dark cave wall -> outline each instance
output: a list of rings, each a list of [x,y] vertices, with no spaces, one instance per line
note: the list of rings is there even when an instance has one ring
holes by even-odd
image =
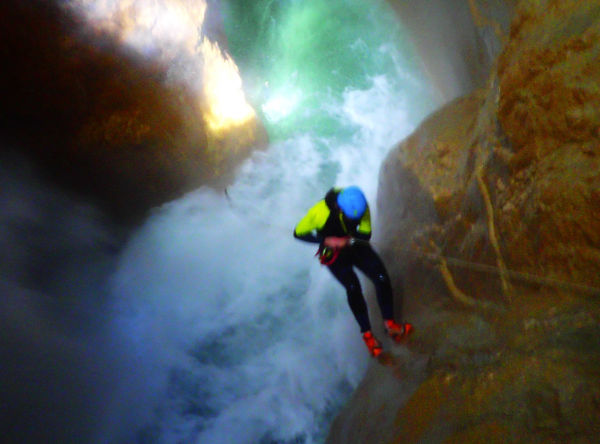
[[[266,134],[257,120],[216,138],[207,129],[197,95],[187,87],[167,79],[167,69],[156,62],[146,60],[121,45],[110,36],[88,27],[81,18],[60,7],[60,2],[7,0],[0,5],[0,56],[4,62],[0,75],[0,85],[3,101],[0,111],[0,132],[5,142],[1,149],[24,152],[50,180],[84,199],[92,200],[120,220],[139,220],[149,209],[200,185],[221,180],[253,149],[266,143]],[[222,37],[215,22],[211,20],[211,36]]]

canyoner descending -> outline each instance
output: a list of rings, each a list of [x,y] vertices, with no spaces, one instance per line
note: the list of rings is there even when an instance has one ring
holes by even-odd
[[[328,191],[324,198],[314,205],[296,226],[293,233],[295,238],[308,242],[320,244],[317,253],[321,264],[326,266],[333,275],[345,288],[349,305],[358,324],[364,341],[371,355],[377,357],[383,352],[382,344],[373,334],[367,306],[362,291],[360,282],[353,268],[359,268],[375,285],[377,299],[384,322],[385,331],[396,342],[403,342],[412,333],[413,327],[410,323],[395,323],[392,290],[389,276],[383,262],[368,242],[371,237],[371,219],[369,206],[363,193],[357,185],[344,188],[333,188]],[[403,297],[403,289],[399,288],[394,296],[400,313]]]
[[[241,166],[226,193],[205,186],[157,209],[125,247],[110,285],[115,305],[114,335],[126,338],[133,354],[140,357],[147,385],[153,387],[154,408],[146,425],[132,432],[139,442],[258,443],[321,443],[325,438],[330,422],[358,384],[369,362],[359,335],[351,334],[357,328],[335,281],[323,273],[319,264],[303,260],[306,247],[289,235],[299,216],[332,185],[355,183],[366,200],[375,198],[379,165],[391,146],[412,130],[430,106],[427,90],[397,22],[384,0],[315,0],[302,2],[270,1],[230,1],[221,2],[230,52],[239,65],[251,102],[266,125],[271,143],[266,150],[257,152]],[[378,264],[371,246],[357,243],[351,248]],[[402,325],[387,325],[394,336],[404,336]],[[384,289],[383,306],[389,316],[390,300]],[[338,265],[344,264],[346,252],[341,251]]]

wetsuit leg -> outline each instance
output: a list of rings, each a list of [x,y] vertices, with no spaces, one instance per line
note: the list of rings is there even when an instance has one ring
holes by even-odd
[[[355,318],[359,325],[362,333],[371,329],[368,313],[368,309],[362,293],[361,286],[358,277],[352,268],[352,263],[349,259],[348,255],[342,255],[332,264],[328,266],[330,271],[345,288],[347,293],[348,303]]]
[[[374,283],[378,302],[382,315],[384,319],[394,319],[394,303],[390,279],[384,264],[378,255],[369,244],[357,244],[352,247],[353,259],[354,265],[360,270]],[[397,292],[396,296],[400,311],[402,307],[402,288]],[[399,319],[402,319],[400,312]]]

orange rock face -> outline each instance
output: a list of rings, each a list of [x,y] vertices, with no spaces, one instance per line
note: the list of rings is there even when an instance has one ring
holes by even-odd
[[[405,316],[417,327],[408,351],[398,351],[397,373],[405,376],[395,383],[405,385],[400,393],[378,386],[391,383],[385,379],[375,380],[371,371],[358,390],[363,399],[354,399],[333,425],[330,442],[356,443],[348,418],[388,411],[377,423],[391,424],[383,434],[374,423],[372,436],[383,437],[380,442],[594,442],[600,432],[600,339],[600,138],[600,1],[521,1],[516,5],[510,27],[505,28],[504,45],[483,87],[438,109],[390,153],[381,170],[378,200],[378,244],[397,286],[404,280]],[[360,436],[369,436],[368,426],[362,425]]]
[[[600,186],[600,177],[598,173],[600,149],[600,69],[597,60],[600,26],[598,2],[548,2],[543,13],[536,17],[530,9],[523,8],[519,21],[511,29],[511,38],[498,63],[499,95],[497,117],[515,155],[510,161],[512,186],[499,195],[498,205],[507,210],[500,213],[498,220],[505,238],[506,249],[513,263],[521,265],[525,254],[535,254],[538,268],[560,278],[599,286],[600,246],[597,234],[600,230],[600,219],[593,197]]]
[[[443,244],[446,253],[468,260],[477,259],[495,265],[497,253],[481,254],[489,243],[488,223],[493,222],[501,253],[510,269],[600,287],[600,221],[596,199],[600,185],[599,163],[600,149],[600,66],[597,62],[600,30],[598,2],[547,2],[543,5],[524,1],[510,29],[509,38],[486,87],[450,104],[430,117],[416,132],[391,153],[388,163],[397,157],[400,167],[414,174],[437,210],[433,223],[438,231],[436,242]],[[389,191],[402,187],[385,185],[395,180],[396,171],[384,167],[381,194],[385,202],[396,199]],[[494,214],[486,213],[478,175],[482,175]]]

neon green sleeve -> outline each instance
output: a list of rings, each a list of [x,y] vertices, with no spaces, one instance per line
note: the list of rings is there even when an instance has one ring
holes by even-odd
[[[294,232],[297,236],[301,236],[309,234],[313,232],[313,230],[321,230],[329,217],[330,211],[325,202],[325,200],[321,200],[310,209],[297,225]]]
[[[371,223],[370,210],[368,206],[367,206],[366,210],[359,223],[357,230],[359,233],[370,236],[371,234]]]

